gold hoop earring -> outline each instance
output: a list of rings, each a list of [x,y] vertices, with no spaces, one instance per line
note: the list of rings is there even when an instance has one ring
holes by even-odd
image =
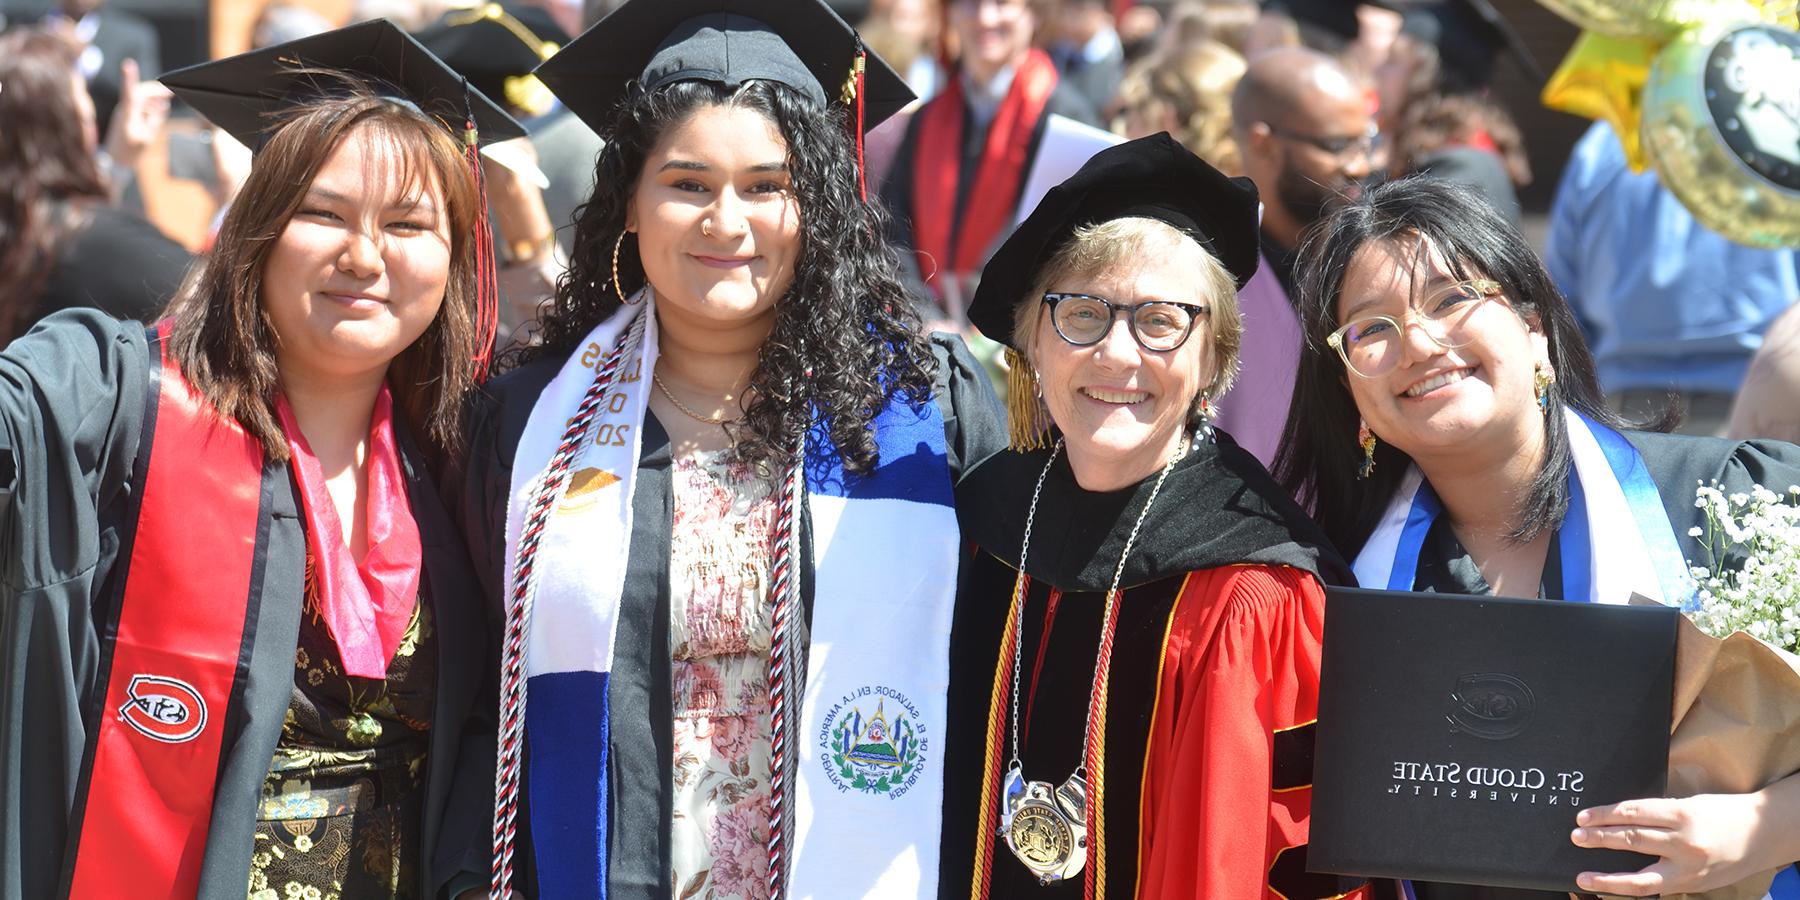
[[[633,301],[623,291],[619,276],[619,259],[623,241],[627,232],[622,230],[616,241],[612,256],[611,265],[612,284],[614,291],[621,301],[628,304]]]

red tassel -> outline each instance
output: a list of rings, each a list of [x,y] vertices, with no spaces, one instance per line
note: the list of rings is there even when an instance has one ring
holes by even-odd
[[[478,131],[472,118],[466,121],[464,139],[466,156],[476,183],[478,212],[474,228],[474,251],[476,259],[476,301],[474,379],[477,384],[485,382],[491,365],[498,328],[499,294],[492,230],[479,151]]]
[[[856,97],[857,108],[855,126],[856,164],[862,201],[866,203],[868,199],[866,176],[866,167],[864,155],[865,135],[864,122],[865,116],[866,72],[866,52],[859,48],[855,63]]]

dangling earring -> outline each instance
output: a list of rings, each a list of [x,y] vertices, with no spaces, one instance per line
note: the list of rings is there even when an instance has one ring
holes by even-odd
[[[615,247],[612,254],[612,263],[611,272],[613,289],[622,302],[628,304],[634,302],[623,291],[619,276],[619,261],[622,243],[627,232],[623,229],[615,242]]]
[[[1363,453],[1363,460],[1359,468],[1357,477],[1360,481],[1369,478],[1375,467],[1374,453],[1377,443],[1376,437],[1365,421],[1359,419],[1358,441]]]
[[[1012,347],[1006,347],[1005,352],[1007,367],[1007,392],[1006,403],[1008,412],[1009,448],[1018,452],[1050,447],[1050,425],[1039,398],[1036,374],[1024,356]]]
[[[1549,409],[1549,388],[1556,380],[1554,369],[1542,362],[1538,362],[1534,368],[1534,393],[1541,411],[1548,413]]]
[[[1215,443],[1215,433],[1213,422],[1216,412],[1209,399],[1205,394],[1201,394],[1199,400],[1199,419],[1198,432],[1201,439],[1208,443]]]

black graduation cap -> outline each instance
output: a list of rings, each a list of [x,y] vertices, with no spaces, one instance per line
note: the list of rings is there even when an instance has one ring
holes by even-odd
[[[1073,176],[1050,190],[987,263],[968,311],[970,319],[986,337],[1011,345],[1015,306],[1024,300],[1041,269],[1078,228],[1123,217],[1146,217],[1166,222],[1194,238],[1220,260],[1241,288],[1257,270],[1259,259],[1258,193],[1250,179],[1227,177],[1163,132],[1107,148],[1093,155]]]
[[[1542,81],[1544,73],[1522,38],[1488,0],[1437,0],[1409,8],[1404,15],[1402,31],[1417,40],[1437,46],[1440,59],[1440,77],[1447,88],[1454,90],[1477,90],[1490,84],[1498,56],[1502,50],[1510,51],[1534,80]]]
[[[1353,0],[1264,0],[1263,7],[1265,11],[1284,14],[1294,19],[1296,23],[1315,27],[1346,42],[1355,41],[1360,35],[1360,22],[1357,15],[1358,3]]]
[[[674,81],[705,80],[733,87],[754,79],[784,83],[823,104],[839,102],[862,45],[857,33],[822,0],[630,0],[574,40],[534,72],[570,110],[601,134],[610,128],[614,106],[633,88],[649,91]],[[892,115],[915,97],[900,76],[874,53],[867,53],[862,127],[865,131]]]
[[[467,87],[465,80],[409,35],[383,18],[218,60],[186,67],[160,76],[163,84],[207,119],[253,149],[260,149],[275,122],[272,114],[297,103],[329,94],[338,86],[331,78],[321,78],[317,70],[334,69],[365,80],[377,91],[414,104],[458,134],[472,111],[481,142],[486,143],[524,136],[524,128],[482,94]]]
[[[454,71],[469,78],[471,84],[487,96],[536,115],[547,111],[547,96],[540,100],[530,95],[536,81],[526,80],[530,72],[570,41],[570,37],[542,7],[487,2],[471,8],[448,10],[435,22],[416,33],[415,38]]]

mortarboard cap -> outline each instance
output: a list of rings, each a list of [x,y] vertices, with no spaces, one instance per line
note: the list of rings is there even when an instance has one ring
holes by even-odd
[[[1078,228],[1128,216],[1161,220],[1188,234],[1219,259],[1241,288],[1256,271],[1259,261],[1258,196],[1252,181],[1225,176],[1163,132],[1110,147],[1095,154],[1070,178],[1051,189],[999,249],[985,267],[969,309],[970,320],[988,338],[1011,345],[1015,306],[1024,299],[1041,269]]]
[[[1359,4],[1350,0],[1265,0],[1263,7],[1265,11],[1287,15],[1300,25],[1312,27],[1345,42],[1355,41],[1360,36],[1360,21],[1357,14]]]
[[[570,41],[570,37],[542,7],[487,2],[471,8],[451,10],[413,36],[455,72],[467,77],[472,85],[486,96],[536,116],[550,110],[551,98],[529,73]]]
[[[1409,8],[1404,15],[1402,30],[1414,39],[1436,46],[1440,59],[1440,78],[1450,90],[1475,90],[1489,86],[1499,53],[1504,50],[1510,51],[1534,80],[1543,80],[1543,72],[1521,37],[1489,0],[1439,0]]]
[[[465,80],[398,27],[384,19],[370,21],[254,51],[182,68],[161,76],[162,83],[204,117],[253,149],[260,149],[275,121],[273,114],[301,102],[331,94],[336,83],[318,75],[318,70],[333,69],[368,82],[376,92],[409,102],[441,120],[456,133],[472,112],[481,142],[486,143],[524,136],[524,130],[514,119],[479,92],[467,89]]]
[[[822,0],[630,0],[575,39],[534,73],[574,112],[602,136],[610,127],[614,106],[632,89],[650,91],[669,83],[699,79],[733,87],[754,79],[782,83],[825,105],[839,100],[862,46],[857,33]],[[890,116],[915,98],[898,74],[872,53],[868,53],[862,100],[864,132]]]

